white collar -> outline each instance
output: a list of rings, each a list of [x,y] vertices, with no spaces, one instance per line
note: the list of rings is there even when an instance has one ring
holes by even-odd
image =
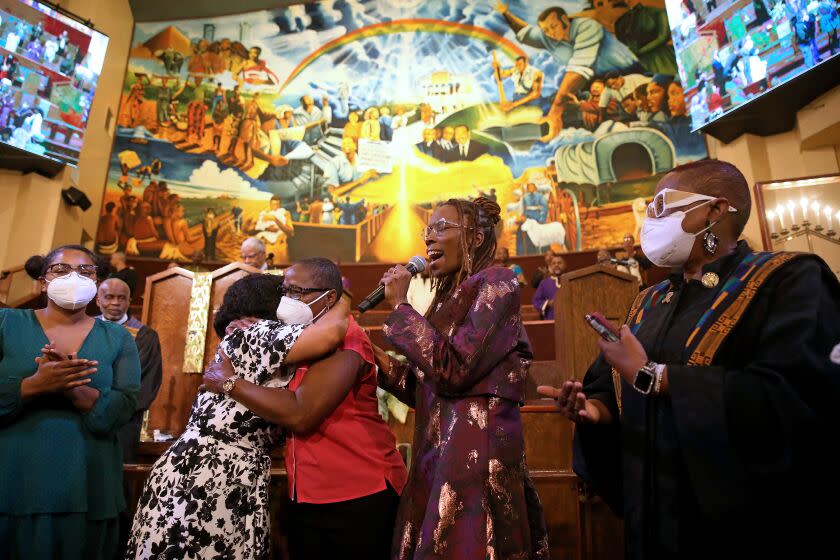
[[[103,314],[97,317],[101,320],[108,322],[123,325],[129,318],[126,312],[120,319],[116,321],[112,321],[106,318]]]

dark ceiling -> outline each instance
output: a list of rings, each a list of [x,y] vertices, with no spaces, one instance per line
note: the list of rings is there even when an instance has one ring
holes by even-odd
[[[299,3],[306,3],[299,0],[129,0],[135,22],[213,17],[258,10],[276,8]]]

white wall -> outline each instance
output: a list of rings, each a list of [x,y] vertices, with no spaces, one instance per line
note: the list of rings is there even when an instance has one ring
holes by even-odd
[[[734,163],[743,172],[751,189],[753,200],[753,211],[743,234],[755,249],[762,249],[760,229],[756,207],[754,184],[758,182],[840,173],[840,102],[840,85],[819,98],[797,113],[797,125],[792,131],[767,137],[744,135],[729,144],[724,144],[712,138],[708,138],[710,157]],[[803,135],[809,139],[820,138],[819,142],[809,142],[813,149],[802,149]]]

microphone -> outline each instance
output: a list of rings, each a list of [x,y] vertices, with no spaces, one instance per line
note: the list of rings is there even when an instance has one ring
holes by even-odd
[[[374,307],[383,300],[385,292],[385,286],[382,283],[359,304],[357,308],[361,314]],[[413,256],[405,266],[408,271],[413,275],[422,272],[426,269],[426,260],[419,256]]]
[[[625,267],[629,268],[631,267],[631,263],[628,259],[623,259],[609,258],[611,264],[626,266]]]

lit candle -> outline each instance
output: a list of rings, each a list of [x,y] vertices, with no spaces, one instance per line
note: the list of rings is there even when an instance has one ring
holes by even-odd
[[[767,220],[769,225],[770,233],[775,235],[776,231],[775,226],[775,221],[776,213],[772,210],[768,210],[766,214]]]
[[[832,209],[830,206],[826,205],[824,208],[823,212],[827,220],[827,226],[830,231],[832,228]]]
[[[795,214],[794,212],[796,204],[793,200],[789,200],[787,203],[787,207],[789,211],[791,219],[792,225],[795,225],[796,221]]]
[[[800,200],[800,205],[802,209],[803,217],[803,221],[807,221],[807,216],[808,206],[809,206],[807,198],[803,197]]]
[[[819,202],[815,200],[811,203],[811,208],[814,213],[814,222],[816,226],[819,223],[820,219],[820,210],[821,206]]]
[[[838,221],[839,224],[840,222],[840,211],[839,209],[835,215],[835,217]],[[833,229],[831,227],[831,223],[830,221],[829,228],[829,229]]]
[[[785,230],[784,217],[784,206],[781,204],[779,204],[776,209],[776,214],[778,217],[780,221],[780,226],[782,230]]]

